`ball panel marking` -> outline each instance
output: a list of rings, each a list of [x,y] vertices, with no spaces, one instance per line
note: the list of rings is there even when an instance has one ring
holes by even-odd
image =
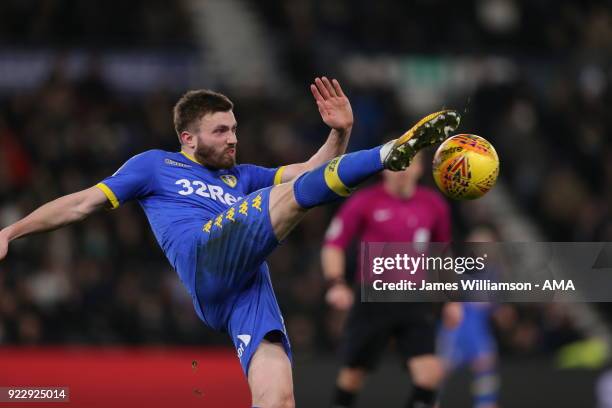
[[[446,196],[458,200],[479,198],[490,190],[495,184],[499,171],[499,159],[493,146],[484,138],[469,134],[459,134],[448,139],[440,145],[434,156],[433,165],[433,175],[437,186]]]

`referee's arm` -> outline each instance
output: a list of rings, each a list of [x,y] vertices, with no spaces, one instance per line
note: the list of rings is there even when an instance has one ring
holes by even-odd
[[[325,245],[322,250],[321,254],[321,258],[323,273],[325,280],[331,284],[338,283],[344,283],[345,266],[346,260],[345,251],[337,246],[333,245]]]
[[[334,308],[340,310],[348,310],[354,302],[354,294],[352,288],[345,282],[345,271],[346,257],[344,249],[334,245],[325,245],[322,250],[321,257],[323,273],[329,288],[326,294],[326,301]]]

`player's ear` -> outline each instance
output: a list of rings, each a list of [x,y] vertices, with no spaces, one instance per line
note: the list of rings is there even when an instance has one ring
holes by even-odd
[[[193,148],[195,147],[195,138],[193,134],[187,131],[182,131],[180,134],[179,138],[181,143],[181,145],[186,146]]]

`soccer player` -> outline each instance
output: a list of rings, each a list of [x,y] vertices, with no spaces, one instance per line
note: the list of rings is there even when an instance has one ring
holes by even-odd
[[[324,275],[330,286],[325,297],[331,306],[340,310],[350,309],[341,346],[342,366],[337,377],[332,407],[337,408],[352,407],[368,372],[374,369],[391,338],[395,338],[404,366],[412,377],[413,389],[405,407],[432,407],[435,402],[435,395],[444,375],[442,362],[435,354],[435,342],[438,318],[437,305],[424,303],[363,303],[354,301],[356,294],[352,286],[345,279],[346,249],[353,240],[364,242],[450,242],[450,214],[448,206],[440,194],[433,190],[417,185],[423,171],[422,156],[418,155],[407,170],[397,172],[383,171],[383,182],[359,192],[346,201],[328,228],[322,254],[322,263]],[[445,325],[455,326],[461,318],[461,305],[454,303],[449,303],[444,306]]]
[[[491,316],[495,307],[491,302],[465,302],[463,306],[463,318],[460,324],[454,328],[442,327],[439,332],[438,343],[438,352],[444,363],[445,372],[447,376],[453,371],[465,366],[469,367],[473,376],[473,385],[471,389],[474,408],[494,408],[498,407],[499,379],[497,365],[497,347],[491,323]],[[483,225],[472,230],[466,238],[466,242],[497,242],[499,237],[495,229],[491,226]],[[494,273],[485,269],[484,273]]]
[[[65,196],[44,205],[20,221],[0,231],[0,259],[5,258],[10,241],[33,233],[51,230],[84,219],[93,212],[108,206],[115,208],[131,200],[138,201],[145,213],[160,246],[191,296],[198,316],[211,328],[228,332],[233,342],[251,390],[253,405],[261,407],[290,407],[294,405],[291,365],[291,350],[281,314],[271,284],[266,258],[304,216],[308,209],[348,195],[361,181],[385,168],[400,170],[408,166],[416,151],[446,139],[459,124],[459,115],[454,111],[442,111],[429,115],[396,140],[375,148],[344,155],[353,123],[352,107],[337,81],[318,77],[310,87],[323,120],[332,129],[325,143],[308,161],[275,168],[265,168],[248,164],[236,165],[237,122],[233,112],[233,103],[224,95],[208,90],[188,91],[174,106],[174,123],[181,147],[180,152],[152,150],[133,156],[114,174],[91,188]]]

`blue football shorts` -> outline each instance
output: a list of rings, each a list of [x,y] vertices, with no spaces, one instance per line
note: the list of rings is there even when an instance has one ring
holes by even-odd
[[[438,334],[437,354],[449,363],[451,368],[454,369],[464,365],[473,363],[480,358],[492,354],[496,354],[497,350],[492,334],[489,331],[482,328],[476,328],[469,325],[461,325],[457,328],[453,329],[441,328]]]
[[[227,332],[232,339],[245,375],[248,375],[248,367],[254,353],[261,342],[269,332],[279,331],[287,356],[292,359],[291,349],[283,318],[272,287],[269,270],[265,259],[279,244],[272,228],[269,212],[269,196],[272,186],[257,191],[240,200],[222,213],[206,221],[197,239],[195,285],[193,293],[194,305],[199,316],[207,325],[216,330]]]

